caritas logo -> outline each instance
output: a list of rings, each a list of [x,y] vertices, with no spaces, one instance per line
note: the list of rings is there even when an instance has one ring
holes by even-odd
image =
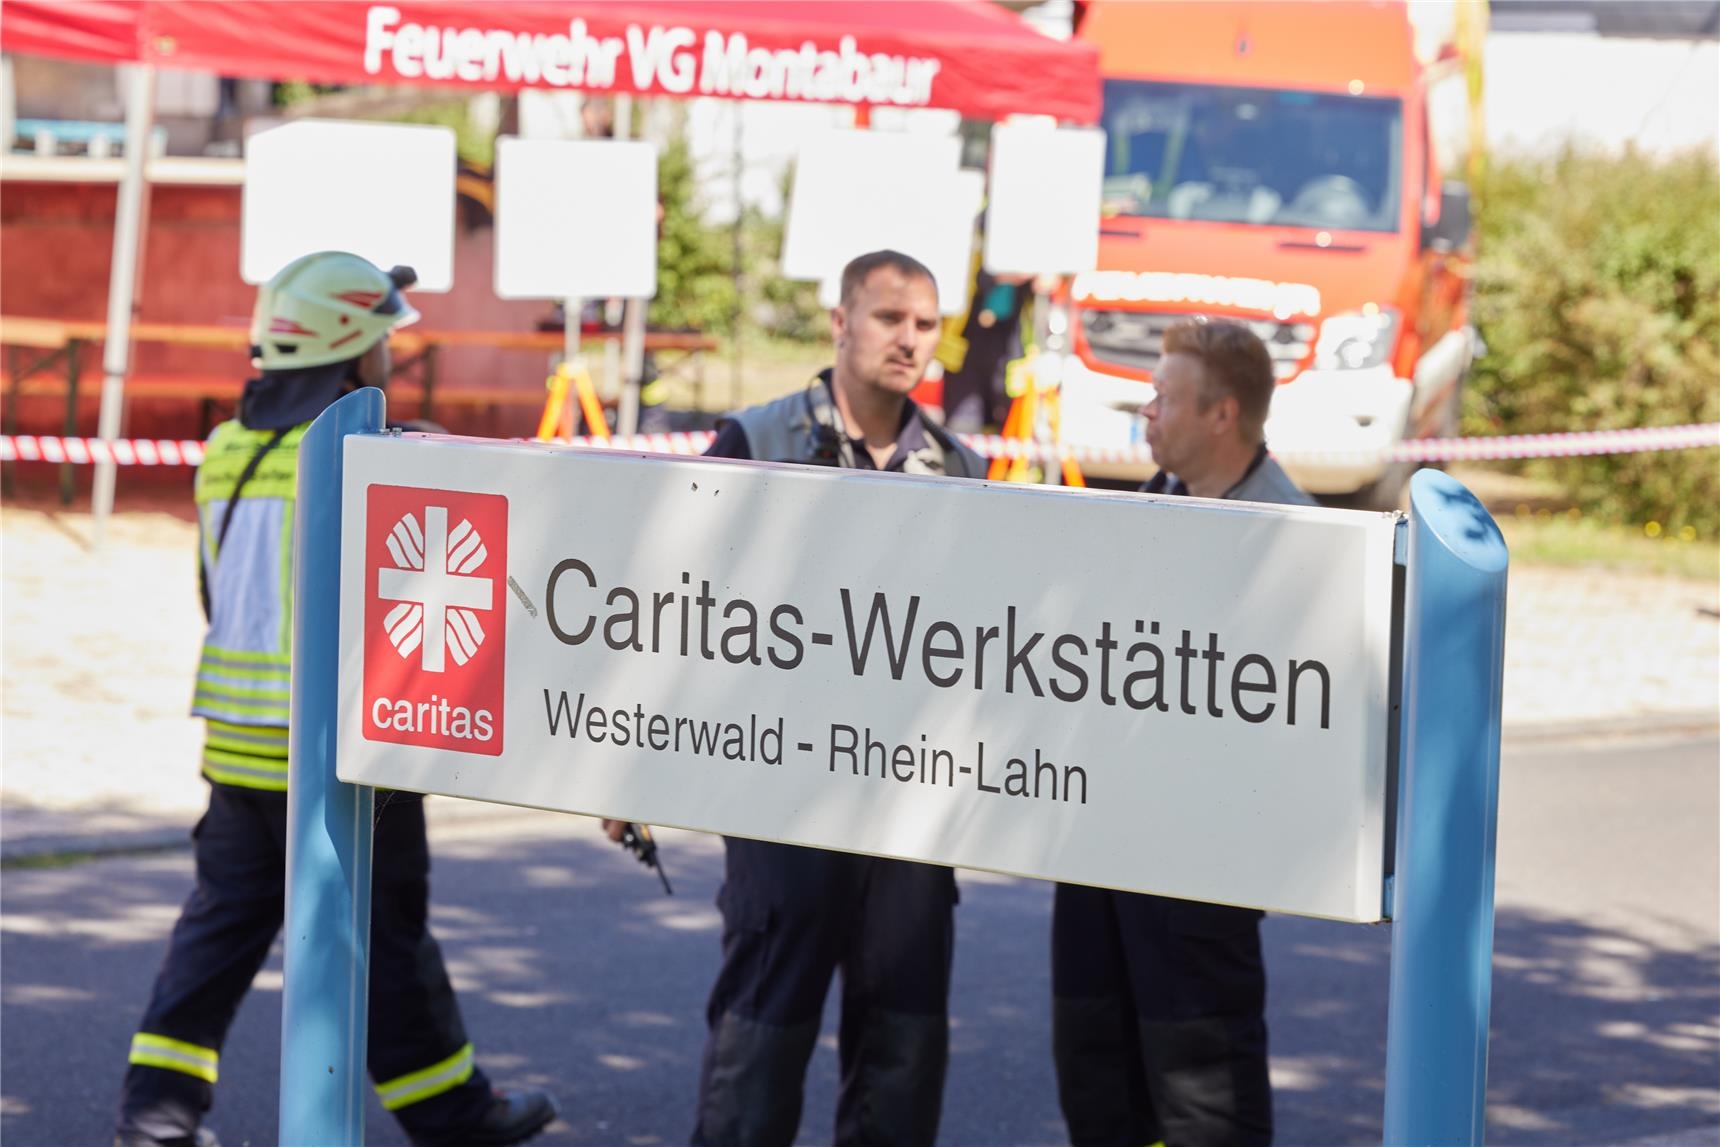
[[[502,749],[507,503],[505,496],[373,484],[367,491],[363,698],[366,739],[486,755],[498,755]]]

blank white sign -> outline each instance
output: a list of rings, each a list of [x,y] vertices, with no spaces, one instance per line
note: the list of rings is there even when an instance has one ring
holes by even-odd
[[[1036,122],[999,124],[992,133],[990,194],[984,256],[984,267],[996,274],[1071,274],[1095,268],[1097,256],[1104,146],[1104,132],[1090,128],[1051,128]]]
[[[966,314],[969,304],[975,225],[984,194],[984,174],[964,169],[938,180],[928,180],[920,190],[921,210],[873,220],[867,250],[890,248],[919,259],[931,271],[938,288],[940,313],[947,315]],[[840,269],[820,283],[820,302],[833,308],[840,300]]]
[[[502,138],[497,145],[495,292],[499,297],[531,299],[604,298],[650,298],[656,293],[657,151],[644,141],[530,139]]]
[[[417,291],[444,292],[452,287],[455,204],[456,152],[454,131],[443,127],[308,120],[300,120],[256,133],[247,140],[245,181],[242,195],[241,274],[246,283],[262,284],[293,259],[318,251],[341,250],[360,255],[383,268],[405,263],[417,271]]]
[[[938,197],[958,170],[960,140],[953,136],[842,130],[811,137],[800,149],[784,238],[781,273],[789,279],[822,281],[837,278],[845,264],[860,254],[892,245],[890,237],[921,233],[932,210],[927,196]]]

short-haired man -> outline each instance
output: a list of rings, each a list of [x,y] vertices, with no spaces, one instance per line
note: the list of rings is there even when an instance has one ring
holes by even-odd
[[[1166,330],[1162,356],[1154,375],[1156,395],[1146,408],[1147,439],[1159,471],[1142,489],[1146,492],[1313,506],[1315,500],[1299,489],[1267,451],[1264,428],[1276,384],[1269,352],[1260,339],[1244,325],[1230,321],[1184,321]]]
[[[712,1147],[788,1147],[798,1128],[806,1066],[817,1039],[823,1006],[834,972],[842,968],[841,1083],[836,1116],[835,1143],[928,1147],[936,1138],[948,1050],[947,1004],[956,893],[953,871],[944,867],[733,838],[726,840],[726,879],[718,898],[724,921],[722,966],[711,992],[694,1142]],[[843,272],[841,304],[830,313],[836,362],[801,392],[738,413],[723,422],[708,455],[924,474],[984,477],[985,462],[923,414],[907,394],[922,380],[939,338],[940,319],[935,279],[921,263],[897,252],[879,251],[854,259]]]
[[[1260,1147],[1271,1142],[1273,1125],[1264,1013],[1266,987],[1256,910],[1061,884],[1055,892],[1053,923],[1053,1042],[1061,1105],[1074,1147],[1133,1147],[1162,1141],[1167,1147]],[[1188,321],[1169,328],[1155,376],[1156,396],[1146,409],[1148,441],[1160,470],[1142,489],[1154,493],[1289,504],[1313,504],[1266,451],[1263,429],[1275,385],[1269,353],[1259,339],[1240,323]]]

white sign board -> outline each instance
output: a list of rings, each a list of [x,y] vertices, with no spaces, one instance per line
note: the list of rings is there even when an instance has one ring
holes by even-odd
[[[412,265],[418,276],[416,291],[445,292],[452,287],[457,162],[454,131],[442,127],[304,120],[257,132],[247,140],[241,228],[241,274],[246,282],[259,285],[301,255],[327,250],[351,251],[386,269],[397,264]]]
[[[845,264],[862,253],[907,242],[924,246],[929,235],[947,247],[971,247],[972,216],[951,234],[939,235],[939,229],[953,225],[946,213],[955,209],[967,186],[956,181],[961,141],[953,136],[844,130],[833,130],[810,138],[801,146],[785,228],[781,272],[786,278],[824,282],[838,277]]]
[[[975,226],[984,194],[984,174],[964,168],[941,180],[928,181],[922,189],[922,205],[918,211],[880,222],[867,249],[896,249],[921,261],[932,273],[938,289],[940,312],[945,315],[966,315],[972,287],[972,266]],[[840,269],[820,283],[820,303],[832,308],[840,302]]]
[[[1350,920],[1382,918],[1394,517],[712,460],[679,460],[407,435],[350,437],[345,448],[338,771],[342,780]]]
[[[985,268],[997,274],[1071,274],[1093,269],[1097,262],[1105,134],[1097,128],[1056,128],[1030,121],[1000,124],[993,129],[984,257]]]
[[[644,141],[519,139],[498,139],[494,290],[499,297],[538,299],[597,298],[649,298],[656,294],[657,246],[657,154],[654,146]]]

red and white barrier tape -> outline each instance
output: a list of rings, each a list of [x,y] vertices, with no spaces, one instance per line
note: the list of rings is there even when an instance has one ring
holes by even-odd
[[[1472,461],[1609,454],[1720,447],[1720,422],[1677,426],[1483,438],[1406,440],[1386,449],[1384,460],[1393,462]],[[204,443],[185,440],[117,440],[110,443],[99,439],[0,435],[0,460],[85,464],[110,460],[119,465],[199,465],[203,459]],[[1079,463],[1150,463],[1152,454],[1144,445],[1119,448],[1104,448],[1037,443],[995,436],[967,435],[962,440],[984,456],[1051,462],[1069,457]],[[562,440],[561,445],[675,455],[697,455],[715,438],[711,432],[681,432]],[[1288,462],[1323,463],[1369,461],[1378,455],[1369,451],[1330,452],[1274,451]]]
[[[1390,461],[1443,461],[1488,460],[1611,454],[1720,447],[1720,422],[1677,426],[1476,438],[1405,440],[1387,452]]]
[[[189,440],[156,440],[146,439],[105,441],[101,439],[40,436],[0,436],[0,461],[38,461],[83,464],[111,461],[119,465],[165,466],[200,465],[204,456],[204,442]]]
[[[630,435],[605,438],[580,437],[552,440],[557,445],[570,445],[584,448],[605,449],[659,454],[686,455],[700,455],[716,437],[712,431],[697,431]]]
[[[1679,426],[1482,438],[1404,440],[1385,450],[1385,462],[1491,460],[1588,455],[1720,447],[1720,422]],[[962,440],[984,457],[1054,461],[1070,458],[1079,463],[1151,463],[1151,452],[1144,444],[1112,448],[1030,442],[991,435],[961,435]],[[669,454],[702,453],[714,436],[705,432],[627,436],[607,439],[577,438],[561,442],[574,446]],[[1274,450],[1279,459],[1309,463],[1366,462],[1379,457],[1375,451],[1322,451]]]

